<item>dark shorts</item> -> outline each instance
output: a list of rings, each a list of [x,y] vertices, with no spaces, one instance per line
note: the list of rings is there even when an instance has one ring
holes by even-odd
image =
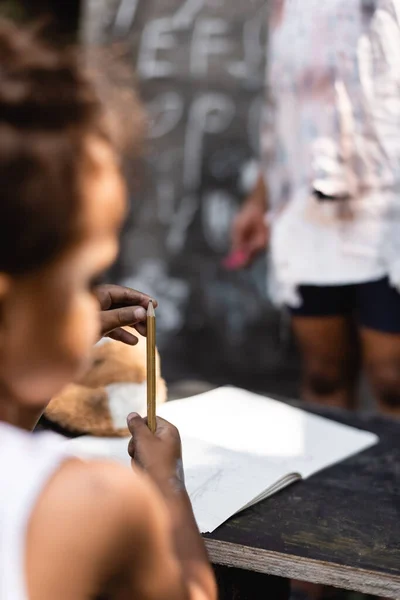
[[[392,334],[400,334],[400,293],[391,285],[386,277],[376,281],[359,284],[332,286],[326,286],[304,285],[299,287],[299,292],[303,302],[300,307],[295,309],[289,308],[292,316],[307,317],[353,316],[361,327]]]

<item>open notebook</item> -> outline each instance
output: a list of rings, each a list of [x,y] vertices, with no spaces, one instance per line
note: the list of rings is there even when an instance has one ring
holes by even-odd
[[[336,423],[274,400],[232,387],[222,387],[207,393],[182,400],[171,402],[159,407],[158,414],[176,425],[181,432],[186,483],[198,525],[202,533],[211,532],[233,515],[277,492],[297,480],[306,479],[317,472],[368,448],[379,441],[376,435]],[[109,439],[82,437],[67,443],[73,452],[84,457],[107,457],[129,464],[127,453],[127,439]]]

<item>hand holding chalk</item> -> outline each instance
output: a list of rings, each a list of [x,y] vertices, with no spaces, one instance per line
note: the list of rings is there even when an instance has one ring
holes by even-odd
[[[232,244],[233,252],[223,261],[223,266],[228,270],[237,270],[249,266],[257,256],[265,250],[268,244],[269,238],[269,223],[265,215],[265,207],[260,203],[250,202],[246,202],[234,220],[232,228]]]

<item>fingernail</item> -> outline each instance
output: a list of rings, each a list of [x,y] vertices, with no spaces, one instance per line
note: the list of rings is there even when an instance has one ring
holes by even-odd
[[[137,321],[142,321],[146,319],[147,315],[145,308],[139,307],[135,309],[134,312],[135,319],[139,320]]]
[[[135,412],[133,412],[128,415],[127,420],[128,424],[134,419],[140,416],[139,415],[139,414]]]

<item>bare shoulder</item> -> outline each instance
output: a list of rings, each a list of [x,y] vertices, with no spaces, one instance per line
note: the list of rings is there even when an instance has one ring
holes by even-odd
[[[51,528],[70,527],[76,528],[79,522],[81,535],[83,523],[93,528],[97,522],[101,523],[102,535],[107,535],[107,531],[118,532],[122,528],[132,527],[146,520],[146,515],[156,506],[158,511],[164,512],[164,507],[153,485],[148,478],[137,469],[130,469],[116,463],[107,461],[81,461],[77,459],[72,459],[65,462],[51,479],[41,495],[32,516],[32,522],[44,520],[41,524]],[[89,527],[85,527],[85,533],[90,534]]]
[[[156,495],[154,487],[145,475],[135,468],[131,469],[110,461],[83,461],[76,459],[70,459],[64,463],[49,481],[40,498],[35,512],[40,515],[41,509],[45,510],[46,518],[51,519],[52,515],[62,510],[65,517],[73,516],[76,510],[81,515],[89,516],[94,519],[106,512],[109,518],[115,517],[123,520],[135,513],[134,509],[147,505],[148,501]]]
[[[128,557],[134,560],[134,547],[139,550],[148,535],[147,527],[155,518],[160,520],[160,528],[164,527],[167,520],[166,509],[150,481],[139,471],[105,461],[82,462],[75,458],[65,462],[51,479],[40,496],[31,516],[27,534],[27,558],[29,590],[35,599],[34,590],[39,589],[38,596],[43,599],[53,597],[78,598],[94,593],[120,574]],[[48,590],[43,590],[43,581],[48,583]],[[51,574],[48,567],[50,563],[53,567]]]

